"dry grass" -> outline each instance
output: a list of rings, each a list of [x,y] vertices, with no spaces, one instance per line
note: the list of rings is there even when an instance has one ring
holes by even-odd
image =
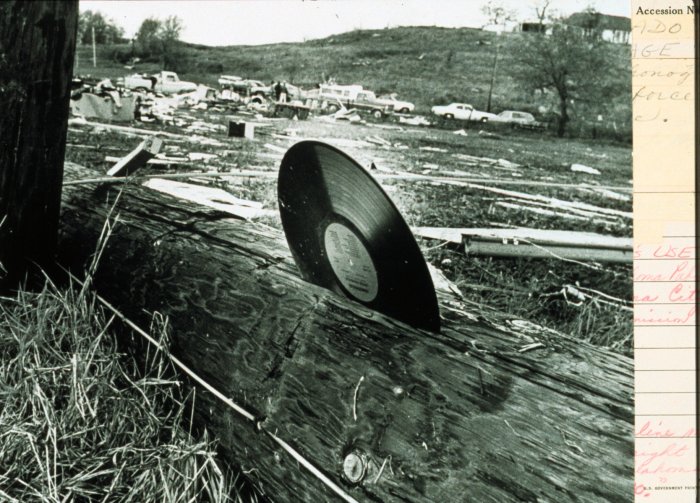
[[[43,290],[36,293],[20,292],[13,298],[0,298],[0,494],[0,500],[18,502],[134,501],[183,502],[199,501],[212,502],[242,501],[234,479],[217,458],[214,443],[207,438],[196,439],[184,428],[191,408],[184,405],[178,383],[166,358],[160,352],[150,352],[143,367],[128,356],[118,353],[110,322],[96,305],[94,296],[85,289],[60,289],[48,282]],[[156,334],[163,338],[164,330],[156,326]]]

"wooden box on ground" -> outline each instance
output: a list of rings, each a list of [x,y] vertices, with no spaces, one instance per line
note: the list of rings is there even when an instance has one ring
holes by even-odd
[[[254,139],[254,124],[243,122],[229,121],[228,134],[229,137],[238,137],[250,139]]]

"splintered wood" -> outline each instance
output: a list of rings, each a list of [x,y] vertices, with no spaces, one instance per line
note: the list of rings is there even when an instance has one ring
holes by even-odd
[[[107,173],[108,176],[122,177],[127,176],[135,171],[156,155],[160,150],[163,144],[162,140],[156,137],[148,137],[135,149],[130,153],[119,160]]]

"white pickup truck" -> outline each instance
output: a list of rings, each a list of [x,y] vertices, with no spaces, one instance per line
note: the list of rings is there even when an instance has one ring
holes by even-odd
[[[184,81],[181,81],[175,72],[166,71],[162,71],[153,75],[146,75],[136,74],[124,77],[123,79],[118,79],[117,84],[129,89],[139,89],[150,90],[166,94],[176,94],[194,91],[198,88],[196,83]]]

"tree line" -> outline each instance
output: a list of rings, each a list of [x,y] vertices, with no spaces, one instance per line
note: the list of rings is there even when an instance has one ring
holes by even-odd
[[[555,117],[557,134],[562,137],[569,131],[572,117],[605,117],[610,101],[626,93],[624,89],[619,89],[620,79],[609,78],[617,73],[619,63],[609,55],[608,44],[601,37],[603,16],[590,8],[584,10],[577,26],[572,26],[571,21],[551,9],[550,0],[541,0],[532,8],[536,26],[532,32],[523,34],[510,49],[521,64],[515,77],[527,88],[549,97]],[[112,56],[123,63],[138,56],[141,60],[161,63],[164,70],[188,71],[187,54],[180,41],[184,22],[176,16],[169,16],[163,20],[153,17],[145,18],[132,40],[124,39],[124,30],[113,21],[100,13],[88,10],[79,14],[78,43],[89,44],[93,41],[97,44],[130,44],[127,49],[115,49]],[[481,8],[487,22],[483,27],[505,27],[508,22],[515,22],[517,17],[515,12],[506,8],[497,1],[490,1]]]
[[[87,10],[80,14],[79,19],[77,39],[79,44],[88,45],[94,43],[98,45],[130,44],[129,49],[113,53],[117,59],[124,60],[137,57],[143,60],[158,61],[167,69],[175,69],[177,60],[181,53],[180,39],[184,25],[181,19],[176,16],[169,16],[163,20],[153,17],[145,19],[132,39],[125,38],[123,29],[113,20],[98,12]]]

